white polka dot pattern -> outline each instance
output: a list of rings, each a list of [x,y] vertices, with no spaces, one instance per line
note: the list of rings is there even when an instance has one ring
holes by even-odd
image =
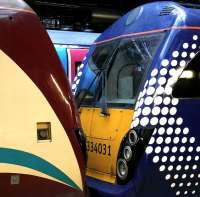
[[[143,97],[145,101],[141,107],[142,109],[142,114],[133,120],[133,127],[142,126],[139,122],[145,117],[145,124],[146,126],[150,125],[155,127],[151,138],[145,152],[152,158],[152,162],[157,166],[159,171],[163,176],[165,180],[169,183],[169,187],[172,188],[176,196],[190,196],[196,194],[198,190],[198,186],[200,182],[200,174],[196,173],[200,170],[200,167],[198,163],[200,159],[199,152],[200,154],[200,146],[197,146],[195,137],[191,136],[189,128],[185,126],[183,118],[178,113],[179,99],[172,97],[172,86],[177,80],[189,60],[195,56],[196,51],[190,51],[197,49],[197,44],[193,42],[198,41],[198,35],[193,35],[192,39],[192,43],[188,42],[184,42],[179,50],[172,51],[171,57],[162,60],[159,69],[155,67],[152,71],[150,80],[146,82],[145,87],[148,91],[138,100],[138,104]]]

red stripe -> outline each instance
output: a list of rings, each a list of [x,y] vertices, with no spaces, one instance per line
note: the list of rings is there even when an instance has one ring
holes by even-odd
[[[75,197],[85,197],[85,196],[84,192],[80,191],[58,182],[44,178],[35,176],[33,175],[29,175],[17,173],[0,173],[0,185],[1,183],[0,192],[1,196],[14,197],[27,197],[25,196],[32,197],[62,197],[66,196]],[[12,175],[19,176],[19,184],[13,184],[12,186],[11,182],[12,178],[11,177]]]
[[[151,30],[142,32],[138,32],[134,33],[125,34],[118,36],[105,40],[93,43],[97,45],[100,44],[108,42],[122,38],[133,36],[138,35],[144,35],[153,33],[157,33],[167,31],[173,29],[185,29],[200,30],[200,26],[174,26],[170,27],[161,29]]]

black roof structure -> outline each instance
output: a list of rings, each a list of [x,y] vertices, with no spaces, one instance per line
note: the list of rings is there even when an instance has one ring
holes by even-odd
[[[156,0],[25,0],[36,12],[40,17],[41,20],[47,29],[57,29],[77,31],[101,32],[110,25],[117,19],[128,11],[139,5],[150,2],[151,2]],[[190,0],[189,3],[199,3],[200,5],[200,0]],[[179,1],[188,3],[188,0],[176,0]]]

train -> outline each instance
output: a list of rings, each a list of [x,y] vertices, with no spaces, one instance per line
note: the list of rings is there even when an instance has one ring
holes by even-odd
[[[84,140],[84,136],[80,127],[80,122],[69,83],[48,34],[40,23],[39,19],[33,10],[24,2],[20,0],[1,0],[0,5],[0,63],[0,76],[1,86],[0,91],[1,99],[0,106],[1,110],[0,117],[0,195],[9,197],[20,196],[40,197],[77,196],[82,197],[86,195],[85,184],[85,175]]]
[[[77,74],[81,64],[88,51],[90,46],[96,39],[100,34],[101,33],[87,32],[66,31],[62,30],[47,30],[49,36],[54,44],[54,46],[65,71],[66,74],[69,80],[70,84],[72,83],[76,75]]]
[[[91,47],[72,85],[81,118],[81,122],[86,136],[86,143],[88,155],[87,170],[87,185],[96,192],[96,196],[102,196],[147,197],[151,196],[174,197],[179,196],[183,197],[200,196],[199,182],[200,176],[199,154],[200,150],[199,115],[200,104],[199,85],[199,75],[200,71],[199,66],[200,56],[198,52],[200,48],[200,6],[193,4],[184,4],[167,1],[161,1],[142,5],[132,10],[122,17],[100,35]]]

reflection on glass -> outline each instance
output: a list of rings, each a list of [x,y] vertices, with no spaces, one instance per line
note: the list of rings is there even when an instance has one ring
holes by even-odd
[[[107,86],[107,101],[110,103],[122,103],[133,104],[138,92],[139,87],[144,73],[147,68],[147,66],[151,63],[156,50],[158,47],[162,37],[162,33],[158,35],[154,35],[142,36],[138,37],[124,38],[120,43],[117,51],[111,65],[108,65]]]
[[[102,44],[97,46],[94,51],[88,62],[88,65],[93,72],[96,73],[97,78],[94,83],[99,83],[99,85],[96,85],[96,93],[92,95],[95,97],[97,102],[106,97],[106,100],[109,105],[113,104],[118,106],[122,105],[124,106],[133,105],[136,99],[138,92],[139,87],[145,72],[150,64],[152,63],[153,59],[158,48],[165,33],[159,33],[155,34],[141,36],[136,36],[124,38],[120,40],[116,40],[111,42]],[[103,83],[102,79],[107,80]],[[90,93],[90,90],[87,91]]]

